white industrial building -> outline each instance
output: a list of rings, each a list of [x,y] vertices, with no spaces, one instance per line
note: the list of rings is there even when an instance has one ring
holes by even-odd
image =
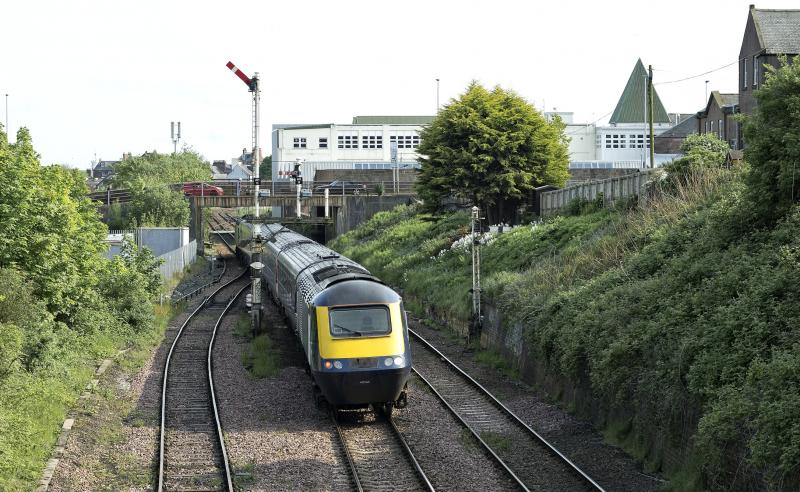
[[[609,168],[644,167],[649,164],[649,155],[650,141],[646,97],[647,73],[642,62],[638,60],[611,116],[607,125],[577,124],[573,123],[572,112],[558,112],[546,113],[547,118],[560,117],[566,124],[565,133],[569,138],[570,168]],[[653,98],[654,136],[661,134],[690,115],[668,115],[656,91],[654,90]],[[656,166],[674,159],[674,154],[660,154],[655,156]]]
[[[301,170],[304,179],[313,180],[315,171],[323,169],[389,169],[394,165],[400,168],[419,167],[417,149],[420,143],[420,132],[424,126],[432,122],[434,116],[355,116],[351,124],[277,124],[272,127],[272,180],[288,179],[287,174],[293,170],[298,158],[304,160]]]

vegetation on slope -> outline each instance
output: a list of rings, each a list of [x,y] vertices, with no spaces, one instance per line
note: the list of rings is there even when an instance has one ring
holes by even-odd
[[[82,173],[57,166],[41,167],[27,128],[19,130],[15,144],[10,145],[0,127],[0,285],[4,286],[0,294],[0,490],[19,490],[32,489],[52,448],[66,411],[92,376],[95,361],[122,346],[147,338],[154,329],[154,314],[151,303],[160,284],[154,258],[128,244],[125,253],[111,261],[103,258],[105,228],[88,198]]]
[[[702,136],[689,141],[686,157],[668,168],[673,175],[653,187],[645,206],[632,211],[596,211],[515,230],[484,246],[484,272],[488,292],[507,318],[524,326],[535,364],[567,381],[569,387],[586,387],[623,440],[658,469],[671,461],[675,488],[746,489],[799,489],[800,485],[800,287],[800,178],[800,63],[769,71],[766,83],[756,93],[759,106],[745,126],[747,168],[729,171],[719,169],[722,147]],[[412,296],[461,319],[468,315],[469,251],[459,247],[467,219],[462,213],[436,219],[403,208],[380,216],[331,244]],[[666,448],[678,449],[679,459],[666,460],[659,453]]]

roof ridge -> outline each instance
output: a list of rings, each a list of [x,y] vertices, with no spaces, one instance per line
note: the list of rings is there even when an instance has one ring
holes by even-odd
[[[625,123],[645,123],[648,119],[645,114],[645,105],[644,101],[646,92],[646,80],[647,74],[642,61],[639,57],[634,67],[609,121],[610,124]],[[670,123],[669,116],[660,99],[657,90],[653,86],[653,117],[654,123]]]

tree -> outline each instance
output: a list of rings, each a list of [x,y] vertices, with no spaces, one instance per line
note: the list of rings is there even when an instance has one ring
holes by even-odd
[[[747,178],[751,199],[762,219],[768,222],[781,217],[800,197],[800,61],[797,57],[794,63],[790,65],[784,57],[781,61],[782,66],[777,69],[767,65],[766,82],[754,93],[757,103],[755,111],[744,123],[745,157],[750,167]]]
[[[182,227],[188,225],[190,214],[189,206],[181,192],[173,191],[165,187],[144,187],[139,184],[130,188],[131,200],[127,205],[125,212],[128,228],[145,227]]]
[[[445,197],[465,198],[482,208],[486,208],[491,221],[510,220],[513,216],[517,207],[533,188],[545,184],[563,185],[568,178],[568,140],[563,131],[566,126],[557,118],[550,123],[530,104],[514,92],[496,87],[490,92],[473,80],[464,94],[443,108],[433,122],[421,132],[421,144],[419,148],[421,167],[417,188],[428,209],[438,209]]]
[[[126,189],[141,181],[145,187],[161,186],[192,181],[206,181],[211,179],[211,168],[209,163],[203,159],[201,155],[189,149],[184,149],[180,152],[175,154],[144,153],[140,156],[133,157],[122,161],[115,166],[112,181],[115,189]]]
[[[725,162],[729,148],[728,144],[723,140],[719,139],[716,134],[708,133],[703,134],[693,134],[688,136],[681,145],[681,150],[684,156],[667,165],[665,168],[668,173],[680,176],[710,168],[719,168],[723,166]]]
[[[271,176],[272,168],[272,156],[268,154],[261,162],[259,168],[259,176],[263,179],[264,177]]]

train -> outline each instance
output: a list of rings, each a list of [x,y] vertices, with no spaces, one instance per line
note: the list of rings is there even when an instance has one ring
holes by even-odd
[[[401,296],[370,273],[366,268],[322,245],[279,224],[270,224],[242,220],[236,226],[236,251],[241,260],[247,264],[259,260],[262,264],[262,281],[273,300],[286,317],[302,348],[313,383],[314,402],[339,410],[364,408],[371,405],[391,413],[393,408],[404,408],[407,404],[407,386],[412,364],[407,319]]]

